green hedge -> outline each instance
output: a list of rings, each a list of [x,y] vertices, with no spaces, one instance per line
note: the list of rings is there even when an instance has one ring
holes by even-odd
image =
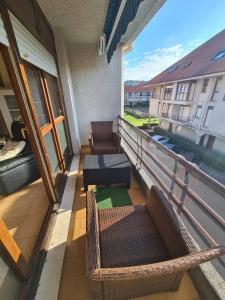
[[[176,134],[171,133],[164,129],[158,127],[154,129],[154,133],[151,135],[157,134],[166,136],[170,138],[171,143],[177,144],[180,146],[182,150],[192,152],[196,154],[196,162],[198,162],[202,161],[208,165],[209,166],[219,171],[225,171],[225,155],[215,150],[210,149],[197,145],[192,141],[186,138]]]

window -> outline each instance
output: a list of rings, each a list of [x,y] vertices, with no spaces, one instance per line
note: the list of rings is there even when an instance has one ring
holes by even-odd
[[[158,116],[160,113],[160,109],[161,103],[158,103],[158,107],[157,112]]]
[[[209,106],[207,111],[205,119],[204,124],[203,126],[208,128],[210,123],[210,121],[213,111],[213,107],[211,106]]]
[[[157,86],[155,86],[154,85],[153,90],[152,98],[156,99],[159,98],[159,88],[161,87]]]
[[[171,66],[168,70],[169,73],[171,73],[175,71],[179,66]]]
[[[225,50],[223,50],[219,52],[211,59],[214,60],[219,60],[225,57]]]
[[[49,120],[46,107],[45,104],[44,98],[40,84],[38,72],[35,68],[28,66],[26,66],[26,73],[29,86],[32,98],[34,104],[36,109],[36,113],[39,119],[40,125],[42,127],[50,122],[49,121]]]
[[[211,102],[215,102],[221,99],[221,95],[220,93],[222,89],[223,91],[223,83],[222,78],[224,77],[220,76],[216,78],[216,80],[212,96],[210,100]]]
[[[173,86],[171,85],[166,85],[165,88],[164,99],[166,100],[170,100],[172,95]]]
[[[187,82],[181,82],[183,83],[178,83],[176,96],[176,100],[185,101],[187,98],[188,91],[189,87],[189,83]]]
[[[208,77],[207,79],[204,79],[202,87],[201,93],[206,93],[209,81]]]
[[[187,100],[191,100],[189,101],[193,100],[195,90],[196,82],[197,81],[192,81],[189,87],[188,96],[187,95]]]
[[[191,62],[187,63],[186,63],[183,68],[187,68],[193,63]]]
[[[59,86],[58,85],[57,78],[49,74],[45,73],[45,77],[47,82],[48,88],[50,95],[52,108],[54,113],[54,116],[55,118],[61,115],[62,115],[60,104]]]
[[[8,108],[8,110],[10,114],[12,121],[18,121],[22,120],[22,118],[20,110],[17,103],[15,95],[6,95],[4,96],[6,104]]]
[[[164,90],[164,86],[160,86],[160,99],[163,99]]]
[[[194,117],[199,119],[201,114],[202,109],[202,105],[198,105],[197,108],[195,115],[196,116]]]

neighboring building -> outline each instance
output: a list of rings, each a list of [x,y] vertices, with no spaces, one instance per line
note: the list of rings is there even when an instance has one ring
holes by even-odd
[[[171,130],[176,133],[186,137],[198,144],[223,152],[225,152],[225,122],[224,122],[225,108],[225,29],[167,69],[148,82],[153,89],[153,93],[150,105],[150,114],[159,116],[161,120],[161,127]]]
[[[134,86],[124,86],[124,104],[126,105],[137,104],[141,102],[149,103],[152,92],[152,88],[148,85],[145,83]]]

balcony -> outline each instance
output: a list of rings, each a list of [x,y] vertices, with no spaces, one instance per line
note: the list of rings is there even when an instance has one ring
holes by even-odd
[[[86,217],[86,196],[83,190],[83,160],[85,155],[90,153],[89,147],[83,147],[81,151],[81,157],[80,161],[77,181],[72,214],[67,241],[62,273],[60,282],[58,299],[61,300],[74,299],[74,295],[76,295],[76,299],[80,299],[87,300],[92,299],[91,291],[86,274]],[[191,279],[190,275],[186,273],[182,280],[180,288],[177,292],[155,294],[140,298],[136,298],[134,299],[159,300],[157,299],[166,300],[173,300],[177,299],[188,300],[200,300],[198,293]],[[146,203],[146,196],[134,172],[132,176],[131,186],[128,192],[131,199],[134,205]],[[89,190],[93,189],[95,187],[90,185]]]
[[[225,226],[223,200],[225,196],[225,187],[217,182],[184,159],[153,140],[145,133],[129,123],[122,118],[119,118],[119,131],[122,137],[121,145],[132,163],[134,171],[133,171],[131,187],[128,192],[133,204],[142,204],[146,203],[146,197],[148,189],[154,184],[158,185],[163,191],[184,223],[198,249],[203,249],[223,244],[224,230]],[[86,232],[86,196],[83,190],[83,160],[85,155],[90,153],[89,147],[82,147],[74,201],[67,242],[59,290],[58,300],[71,299],[76,295],[77,299],[91,299],[91,292],[85,272],[86,260],[85,256]],[[198,278],[202,275],[215,288],[220,288],[225,276],[224,264],[225,262],[224,258],[220,258],[209,263],[205,264],[186,273],[177,292],[163,293],[148,296],[142,299],[154,300],[158,299],[167,300],[183,299],[181,300],[205,299],[199,296],[199,291],[210,288]],[[94,188],[94,186],[90,186],[89,190]],[[217,199],[217,201],[212,201],[212,199]]]
[[[161,112],[161,116],[165,118],[169,118],[169,113],[167,112]]]
[[[171,119],[180,123],[185,124],[189,123],[190,119],[190,117],[186,117],[175,115],[177,114],[172,114],[171,117]]]
[[[16,241],[4,233],[8,256],[5,278],[10,279],[10,285],[2,280],[1,287],[7,287],[7,292],[12,291],[11,285],[16,277],[20,287],[21,299],[26,293],[26,299],[33,299],[38,285],[36,300],[75,299],[84,300],[93,299],[86,272],[86,194],[83,188],[83,160],[85,155],[91,152],[87,146],[91,120],[114,120],[114,125],[121,135],[121,146],[132,164],[132,180],[131,187],[127,192],[132,204],[146,204],[149,191],[153,184],[159,186],[166,196],[166,203],[170,202],[190,233],[197,248],[202,249],[224,244],[225,214],[224,206],[225,188],[190,163],[151,139],[145,132],[133,126],[121,117],[117,118],[124,110],[121,102],[122,56],[131,46],[133,39],[152,17],[165,1],[161,0],[145,1],[121,1],[120,8],[112,1],[76,1],[76,5],[70,1],[55,1],[38,0],[53,26],[53,31],[39,10],[33,12],[35,36],[30,37],[32,31],[26,13],[23,17],[25,22],[10,24],[7,5],[3,5],[6,28],[0,27],[8,32],[4,37],[10,36],[9,43],[5,44],[9,58],[10,72],[29,128],[28,132],[33,138],[35,154],[39,159],[48,194],[46,198],[51,200],[47,214],[45,209],[40,215],[41,222],[34,223],[33,215],[37,215],[42,205],[33,201],[44,197],[39,186],[31,190],[27,211],[31,213],[32,229],[43,229],[37,239],[30,227],[26,224]],[[152,294],[140,299],[157,300],[175,300],[224,299],[225,262],[223,257],[185,273],[178,291]],[[62,91],[53,90],[53,95],[50,95],[43,72],[49,72],[49,61],[51,72],[62,79]],[[40,88],[40,98],[43,102],[43,107],[48,109],[48,116],[51,122],[40,128],[37,117],[43,117],[42,110],[35,107],[37,93],[36,86]],[[10,217],[15,218],[14,212],[24,212],[23,199],[27,200],[27,191],[22,190],[23,197],[18,200],[8,199],[4,211],[8,214],[13,201],[16,205]],[[34,79],[29,81],[34,89],[33,95],[30,90],[23,64],[24,59],[36,69]],[[104,55],[100,55],[96,47],[102,32],[106,32],[108,43]],[[74,155],[71,167],[64,166],[63,157],[66,148],[70,148]],[[65,190],[56,190],[57,181],[55,179],[56,169],[66,182]],[[25,261],[18,246],[20,238],[30,248]],[[58,103],[64,114],[56,119],[53,104]],[[40,35],[39,29],[43,30],[40,39],[42,47],[33,47],[33,40]],[[19,4],[33,8],[38,7],[36,2],[32,0]],[[123,13],[125,3],[136,6]],[[66,139],[62,133],[62,128],[58,126],[61,121],[65,125]],[[18,217],[22,224],[28,214],[24,214]],[[7,225],[15,232],[15,225],[10,221]],[[127,32],[123,30],[127,21],[130,25]],[[182,118],[173,121],[184,123],[188,121]],[[23,47],[31,52],[32,56],[23,52]],[[132,11],[134,19],[130,22],[129,11]],[[170,118],[168,114],[163,112],[161,117]],[[53,32],[55,33],[56,49],[54,45]],[[49,146],[48,137],[54,138]],[[63,92],[64,100],[57,96]],[[52,40],[45,34],[48,30]],[[28,27],[24,32],[23,23]],[[44,264],[39,282],[39,274]],[[28,11],[17,7],[19,11]],[[43,28],[42,20],[47,24]],[[62,192],[62,199],[57,195]],[[114,300],[113,292],[110,299]],[[27,48],[27,38],[30,43]],[[61,82],[57,79],[59,87]]]

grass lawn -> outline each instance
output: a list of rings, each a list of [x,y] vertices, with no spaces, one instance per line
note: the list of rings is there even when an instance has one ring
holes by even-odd
[[[137,117],[133,115],[128,113],[124,113],[124,119],[131,123],[133,125],[137,127],[139,127],[145,125],[149,125],[149,118],[145,118]],[[150,121],[150,125],[158,125],[159,123],[159,119],[155,117],[151,117]]]

